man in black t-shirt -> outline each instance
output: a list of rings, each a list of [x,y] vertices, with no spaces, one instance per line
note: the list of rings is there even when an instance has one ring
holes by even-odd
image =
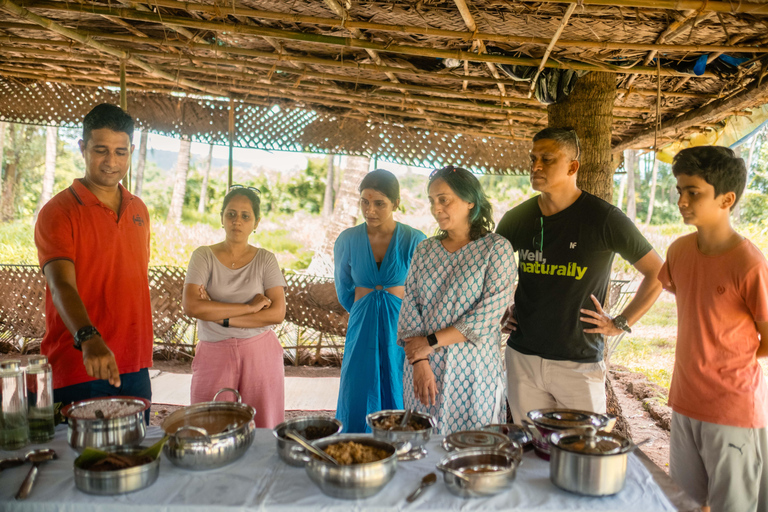
[[[509,405],[515,422],[520,422],[529,410],[547,408],[570,408],[604,413],[606,408],[605,386],[605,366],[603,360],[604,336],[617,335],[630,329],[654,303],[662,289],[657,277],[663,261],[632,222],[616,207],[578,188],[576,182],[579,165],[579,143],[575,131],[567,129],[548,128],[536,134],[531,155],[530,179],[533,188],[541,193],[506,213],[496,231],[509,240],[518,255],[518,284],[512,309],[507,316],[504,332],[510,332],[506,354]],[[634,297],[621,314],[613,318],[602,310],[615,253],[619,253],[644,276]]]

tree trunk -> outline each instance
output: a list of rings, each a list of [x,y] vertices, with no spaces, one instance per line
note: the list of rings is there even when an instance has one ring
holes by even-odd
[[[574,128],[580,140],[581,149],[580,166],[577,181],[578,187],[611,203],[613,190],[613,174],[615,169],[612,164],[611,133],[613,104],[616,92],[616,78],[613,73],[591,72],[579,78],[571,94],[560,102],[548,106],[548,127],[567,127]]]
[[[134,185],[134,195],[141,196],[142,192],[144,177],[146,162],[146,156],[148,140],[148,131],[145,130],[140,133],[140,140],[138,160],[134,175],[135,184]]]
[[[208,156],[206,162],[204,166],[204,171],[203,178],[201,186],[200,197],[198,208],[198,213],[204,214],[207,201],[207,191],[209,179],[210,174],[212,166],[212,156],[214,145],[210,143]]]
[[[58,137],[58,127],[48,127],[46,131],[46,143],[45,166],[42,185],[42,193],[36,210],[34,214],[34,220],[36,221],[40,209],[49,201],[52,196],[55,178]]]
[[[323,206],[323,218],[330,218],[333,212],[334,196],[334,163],[335,155],[329,154],[327,158],[327,175],[325,187],[325,192]]]
[[[5,143],[6,123],[1,121],[0,122],[0,180],[2,176],[3,165],[4,151]]]
[[[168,222],[179,223],[181,220],[183,207],[190,160],[191,140],[182,137],[177,159],[174,184],[171,201],[167,218]]]
[[[647,227],[650,223],[652,218],[654,207],[656,191],[658,169],[659,165],[659,161],[654,155],[654,160],[652,170],[652,174],[650,191],[649,196],[649,202],[647,216],[645,224]]]
[[[626,157],[627,181],[627,205],[626,214],[634,223],[636,219],[636,207],[635,186],[636,170],[638,159],[637,150],[626,150]]]

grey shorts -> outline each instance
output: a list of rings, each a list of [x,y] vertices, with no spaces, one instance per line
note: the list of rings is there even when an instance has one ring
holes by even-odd
[[[670,459],[670,477],[693,498],[705,506],[711,507],[712,512],[768,512],[768,468],[765,463],[768,456],[768,434],[766,428],[752,429],[721,425],[695,420],[673,411],[671,434]]]

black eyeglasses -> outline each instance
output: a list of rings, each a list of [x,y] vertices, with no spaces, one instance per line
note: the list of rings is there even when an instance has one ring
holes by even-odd
[[[543,217],[540,218],[537,228],[540,228],[540,231],[535,234],[532,241],[534,249],[543,252],[544,231],[543,226]]]
[[[256,194],[260,194],[261,190],[255,187],[247,186],[246,186],[238,184],[235,184],[231,185],[228,191],[228,192],[233,190],[236,189],[245,189],[250,190],[256,193]]]
[[[429,181],[431,181],[437,177],[442,174],[446,174],[450,172],[456,172],[457,168],[456,167],[452,165],[448,165],[448,166],[442,168],[436,169],[431,172],[429,176]]]

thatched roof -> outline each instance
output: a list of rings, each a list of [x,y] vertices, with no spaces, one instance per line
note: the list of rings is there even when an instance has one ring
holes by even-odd
[[[377,155],[408,163],[459,163],[486,172],[506,173],[525,167],[530,136],[547,125],[547,107],[530,95],[531,83],[509,77],[537,75],[539,68],[551,83],[565,70],[615,73],[618,89],[614,107],[613,148],[652,146],[659,110],[661,141],[682,136],[689,130],[699,130],[768,100],[768,46],[768,2],[597,0],[538,1],[490,0],[281,0],[196,1],[154,0],[146,4],[125,0],[38,1],[0,0],[0,119],[38,123],[77,124],[86,110],[99,100],[118,101],[121,61],[125,70],[129,111],[145,126],[162,133],[187,135],[202,141],[227,142],[229,97],[235,106],[236,144],[243,146]],[[693,74],[693,64],[703,54],[708,63],[701,74]]]

